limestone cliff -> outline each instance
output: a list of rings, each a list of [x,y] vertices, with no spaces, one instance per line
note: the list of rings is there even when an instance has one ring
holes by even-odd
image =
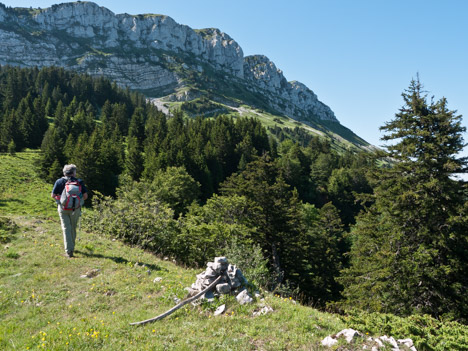
[[[256,104],[256,97],[273,110],[292,118],[306,121],[312,119],[337,121],[332,110],[317,99],[316,95],[304,85],[298,82],[288,82],[276,65],[264,56],[249,56],[244,58],[242,47],[227,34],[213,28],[198,30],[177,23],[170,17],[163,15],[141,15],[117,14],[92,2],[76,2],[56,5],[46,9],[7,8],[0,3],[0,64],[27,66],[60,66],[97,76],[104,75],[120,84],[145,93],[150,97],[165,97],[169,100],[193,98],[208,93],[219,99],[240,103]],[[244,102],[247,90],[254,98]],[[232,92],[231,86],[236,86],[236,92]]]
[[[251,90],[258,92],[267,91],[266,95],[270,98],[270,102],[275,109],[282,111],[289,116],[296,116],[296,119],[302,118],[306,119],[309,115],[324,120],[336,120],[333,111],[326,105],[319,101],[316,95],[302,83],[296,81],[288,82],[283,75],[281,70],[277,69],[274,63],[264,56],[260,55],[254,56],[247,56],[244,61],[244,65],[245,79],[253,83],[249,86]]]

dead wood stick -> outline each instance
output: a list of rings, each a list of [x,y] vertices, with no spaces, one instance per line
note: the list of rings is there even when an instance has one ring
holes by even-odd
[[[208,287],[194,296],[182,301],[177,305],[172,308],[166,312],[156,317],[142,321],[138,322],[130,323],[130,325],[141,325],[159,320],[160,320],[171,314],[185,305],[195,300],[208,291],[215,287],[222,278],[224,274],[222,274],[214,280]]]

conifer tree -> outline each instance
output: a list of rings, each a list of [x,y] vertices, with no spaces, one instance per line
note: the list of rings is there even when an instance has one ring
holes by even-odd
[[[167,134],[167,123],[166,116],[161,113],[156,114],[151,114],[148,118],[145,127],[145,167],[143,175],[145,179],[152,179],[156,171],[167,166],[167,162],[162,162],[160,161],[166,157],[160,157],[163,153],[162,146],[164,140]]]
[[[62,171],[63,167],[63,164],[59,161],[56,159],[52,164],[49,169],[48,171],[47,180],[48,178],[50,182],[59,178],[63,175]]]
[[[45,107],[43,101],[41,97],[37,97],[33,102],[34,124],[34,128],[35,130],[34,135],[34,139],[32,142],[32,147],[35,148],[40,147],[43,137],[48,128],[48,122],[46,118],[45,111]]]
[[[15,155],[16,150],[16,146],[13,140],[12,139],[8,145],[7,149],[9,154],[13,156],[14,155]]]
[[[303,269],[305,238],[300,231],[302,216],[300,204],[296,192],[291,190],[281,177],[278,168],[267,154],[248,164],[245,170],[226,179],[221,186],[221,192],[225,195],[238,195],[247,197],[252,225],[259,228],[252,240],[261,246],[269,259],[277,284],[282,284],[286,279],[297,284],[298,277]]]
[[[47,117],[51,117],[53,113],[54,109],[51,99],[49,98],[47,101],[45,108],[45,116]]]
[[[15,128],[16,124],[16,114],[14,110],[10,111],[8,110],[4,113],[0,127],[0,151],[7,151],[10,142],[15,140],[16,136],[15,132],[18,128]],[[15,145],[16,150],[16,142]]]
[[[464,320],[468,320],[468,239],[468,204],[463,194],[464,184],[451,178],[452,173],[463,172],[467,164],[466,158],[456,158],[464,146],[462,134],[466,129],[460,125],[461,116],[448,109],[446,99],[428,102],[419,79],[412,81],[408,89],[403,93],[404,105],[394,119],[381,128],[387,133],[382,139],[394,142],[387,147],[389,159],[393,161],[392,167],[382,169],[374,176],[375,188],[375,203],[359,216],[352,232],[354,242],[351,251],[351,267],[345,270],[341,280],[345,287],[344,294],[347,304],[364,308],[401,314],[426,313],[436,316],[444,315]]]
[[[66,139],[68,136],[69,132],[72,128],[71,117],[66,111],[63,105],[62,101],[58,101],[57,107],[54,114],[54,124],[62,139]]]
[[[143,152],[142,144],[138,141],[137,137],[128,137],[128,148],[126,157],[125,162],[125,168],[128,174],[132,180],[137,181],[139,180],[142,174],[144,167],[144,161],[142,152]]]
[[[304,223],[306,227],[307,237],[306,244],[303,249],[306,250],[305,256],[303,273],[298,278],[302,289],[314,303],[324,305],[325,302],[338,299],[341,288],[336,279],[342,266],[342,256],[340,250],[341,243],[343,239],[344,229],[337,210],[330,201],[322,207],[318,212],[315,218],[304,219]],[[310,206],[314,209],[313,205],[305,204],[305,209]]]
[[[145,135],[145,120],[144,109],[140,107],[136,108],[131,118],[128,134],[131,137],[136,137],[139,143],[142,145]]]
[[[40,171],[47,181],[52,182],[56,180],[53,176],[52,178],[51,169],[54,169],[54,161],[61,165],[65,164],[65,158],[63,150],[63,141],[60,136],[58,130],[54,126],[50,126],[46,133],[42,142],[41,148],[42,152],[40,162]]]

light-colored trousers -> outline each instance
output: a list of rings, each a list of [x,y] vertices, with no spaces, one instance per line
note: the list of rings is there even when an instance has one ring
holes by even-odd
[[[78,223],[81,213],[81,207],[73,211],[69,210],[63,210],[59,204],[58,206],[58,211],[61,222],[61,225],[63,233],[64,245],[65,251],[69,253],[74,251],[76,237],[77,235],[77,227]]]

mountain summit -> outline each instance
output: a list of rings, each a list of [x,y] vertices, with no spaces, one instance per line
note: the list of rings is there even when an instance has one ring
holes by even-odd
[[[59,66],[96,76],[106,76],[121,85],[140,91],[150,98],[156,98],[155,102],[163,109],[167,106],[199,99],[210,102],[213,109],[218,110],[220,106],[239,110],[244,105],[281,116],[285,116],[312,126],[326,121],[339,124],[332,110],[318,99],[310,89],[300,82],[288,82],[281,71],[264,55],[245,56],[239,44],[227,34],[215,28],[195,30],[164,15],[148,14],[139,15],[117,14],[92,2],[80,2],[57,4],[45,9],[19,8],[8,8],[0,3],[0,64],[27,67]],[[359,144],[365,145],[361,138]]]

